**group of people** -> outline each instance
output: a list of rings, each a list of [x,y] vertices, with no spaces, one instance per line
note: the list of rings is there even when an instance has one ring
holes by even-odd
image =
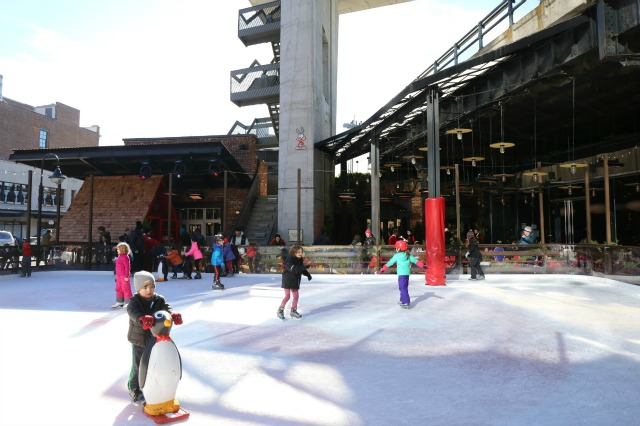
[[[479,247],[479,234],[478,230],[470,229],[467,234],[467,250],[465,257],[469,260],[470,276],[469,280],[474,281],[486,279],[481,266],[482,258],[482,252]],[[531,226],[526,226],[523,230],[522,234],[517,243],[520,244],[537,244],[537,238]],[[502,254],[497,256],[494,256],[495,260],[501,261],[506,258]],[[496,247],[493,252],[502,252],[505,250],[501,247]],[[515,240],[512,244],[516,244]]]

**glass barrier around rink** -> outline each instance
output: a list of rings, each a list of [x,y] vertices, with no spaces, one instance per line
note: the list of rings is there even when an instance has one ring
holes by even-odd
[[[562,244],[512,245],[500,245],[480,244],[483,253],[482,266],[486,274],[517,274],[521,273],[572,274],[606,276],[640,284],[640,247],[592,244],[566,245]],[[303,246],[311,274],[374,274],[395,254],[394,246]],[[113,270],[116,255],[105,248],[95,245],[89,250],[88,244],[58,244],[41,248],[33,247],[32,266],[36,267],[37,254],[41,253],[40,267],[56,269],[80,269]],[[262,246],[257,248],[253,264],[254,273],[281,273],[290,247]],[[462,246],[447,247],[445,255],[446,273],[451,274],[468,274],[468,261],[465,257],[466,248]],[[22,260],[20,251],[12,246],[0,252],[0,265],[2,273],[18,271]],[[421,246],[412,247],[411,254],[422,262],[426,262],[426,253]],[[203,252],[205,256],[202,266],[205,273],[210,271],[211,248],[205,248]],[[146,254],[145,266],[153,271],[157,264]],[[244,273],[251,273],[246,257],[239,266]],[[424,274],[422,270],[414,266],[411,274]],[[393,266],[390,273],[396,272]]]

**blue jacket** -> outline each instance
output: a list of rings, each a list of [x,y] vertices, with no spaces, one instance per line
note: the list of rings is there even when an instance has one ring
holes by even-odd
[[[225,244],[222,248],[222,252],[224,261],[232,261],[236,259],[235,255],[232,250],[230,245],[229,244]]]
[[[215,266],[220,266],[224,264],[223,254],[223,250],[221,246],[217,244],[213,244],[213,252],[211,258],[211,264]]]

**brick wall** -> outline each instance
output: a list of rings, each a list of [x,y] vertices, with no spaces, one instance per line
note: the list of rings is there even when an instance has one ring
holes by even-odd
[[[99,146],[99,133],[86,129],[80,128],[80,110],[56,102],[56,118],[50,118],[35,112],[31,106],[5,98],[0,104],[0,158],[7,159],[14,149],[37,149],[39,145],[40,129],[47,130],[49,148],[56,148],[86,146]]]
[[[96,242],[98,234],[98,226],[104,226],[111,234],[113,242],[128,228],[133,229],[137,220],[144,220],[158,191],[162,187],[164,178],[160,176],[154,176],[143,181],[137,176],[106,176],[94,177],[94,195],[92,237]],[[61,220],[60,231],[61,241],[84,242],[88,241],[89,208],[91,179],[87,178],[76,196],[67,212]]]

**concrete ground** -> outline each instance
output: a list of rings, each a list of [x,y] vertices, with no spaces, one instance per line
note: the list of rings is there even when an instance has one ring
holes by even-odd
[[[204,280],[158,282],[157,290],[183,315],[184,325],[174,327],[171,334],[181,353],[184,373],[175,396],[189,413],[188,425],[637,425],[640,413],[640,287],[608,279],[566,275],[489,275],[485,281],[469,282],[466,276],[449,279],[445,287],[426,287],[421,276],[411,276],[412,307],[408,310],[399,309],[396,275],[315,275],[310,283],[303,279],[299,309],[304,319],[279,321],[275,316],[282,294],[279,275],[240,275],[224,280],[226,291],[210,291],[211,274],[204,274]],[[126,339],[128,317],[123,310],[110,310],[115,298],[113,276],[110,272],[35,272],[31,278],[0,276],[0,377],[1,425],[150,425],[139,404],[130,403],[126,386],[130,365],[130,345]]]

